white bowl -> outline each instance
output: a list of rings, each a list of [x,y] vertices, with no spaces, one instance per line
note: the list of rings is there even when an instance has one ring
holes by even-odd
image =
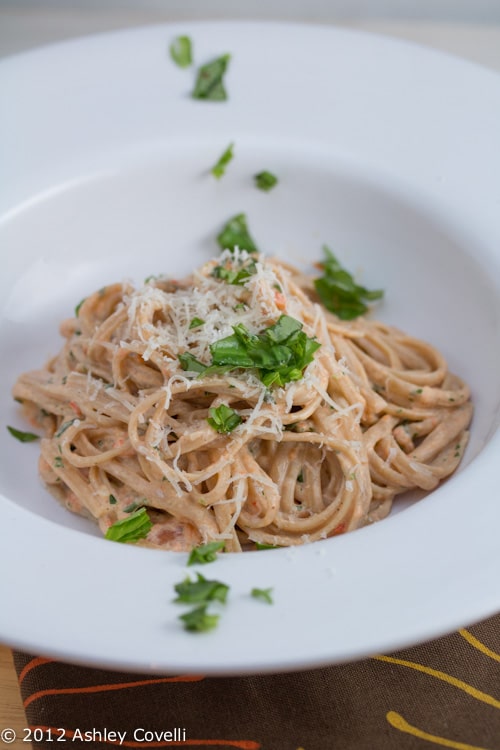
[[[37,473],[37,446],[15,443],[5,429],[0,435],[0,516],[4,530],[0,558],[5,573],[0,582],[0,638],[11,645],[68,660],[134,670],[228,673],[292,669],[357,658],[434,637],[493,613],[500,605],[498,578],[500,567],[498,482],[500,379],[500,148],[500,78],[484,69],[410,44],[330,28],[282,24],[221,22],[152,27],[83,39],[8,59],[0,65],[0,84],[8,103],[0,127],[5,188],[0,203],[1,276],[0,281],[0,408],[3,423],[24,427],[9,394],[18,373],[39,367],[60,348],[58,324],[84,295],[112,281],[140,280],[152,273],[185,274],[218,251],[214,238],[229,216],[244,211],[261,249],[303,266],[318,258],[325,242],[366,285],[387,291],[376,316],[438,346],[455,372],[471,384],[475,409],[470,442],[458,473],[419,502],[399,501],[389,519],[351,534],[298,549],[222,556],[209,572],[231,584],[232,597],[216,632],[198,637],[181,630],[172,586],[184,577],[186,556],[106,543],[91,523],[64,511],[41,486]],[[169,42],[180,32],[192,36],[197,63],[231,51],[226,103],[196,102],[189,97],[194,73],[176,68],[166,53]],[[221,181],[211,178],[209,169],[230,142],[235,142],[235,157]],[[266,168],[279,175],[279,186],[268,195],[254,189],[251,175]],[[274,586],[274,607],[261,606],[248,595],[252,586]]]

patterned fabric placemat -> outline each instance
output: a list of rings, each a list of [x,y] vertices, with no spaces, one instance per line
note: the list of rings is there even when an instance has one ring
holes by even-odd
[[[434,745],[459,750],[500,750],[500,614],[454,634],[389,655],[378,655],[363,661],[293,673],[219,678],[192,675],[158,676],[132,674],[76,666],[20,652],[13,653],[34,749],[64,747],[58,741],[99,749],[114,745],[129,748],[191,747],[196,748],[240,748],[244,750],[424,750]]]

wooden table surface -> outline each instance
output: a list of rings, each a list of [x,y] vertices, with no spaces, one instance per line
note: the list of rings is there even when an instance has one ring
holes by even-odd
[[[17,680],[17,675],[13,663],[11,650],[7,646],[0,645],[0,732],[6,728],[11,728],[16,732],[17,738],[14,742],[8,745],[10,748],[23,747],[27,749],[31,748],[31,743],[21,741],[24,735],[23,728],[27,725]]]

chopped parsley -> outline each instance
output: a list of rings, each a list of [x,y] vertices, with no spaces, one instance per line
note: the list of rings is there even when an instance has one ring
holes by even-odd
[[[189,327],[190,330],[199,327],[205,323],[206,322],[202,319],[198,317],[194,317],[191,321]]]
[[[194,89],[191,96],[196,99],[215,101],[223,101],[227,99],[227,94],[223,80],[230,58],[230,54],[225,54],[200,67],[198,71],[197,77]]]
[[[61,456],[56,456],[53,463],[54,467],[59,468],[64,468],[64,464],[63,460]]]
[[[323,271],[323,276],[315,279],[314,284],[317,293],[321,301],[326,308],[343,320],[351,320],[365,313],[368,309],[363,300],[370,301],[383,297],[383,290],[369,290],[355,283],[351,274],[342,267],[327,246],[323,247],[326,258],[319,266]]]
[[[216,163],[211,169],[212,175],[218,179],[219,179],[225,174],[226,168],[229,163],[233,158],[233,149],[234,145],[232,142],[226,149],[220,157]]]
[[[190,37],[183,35],[178,35],[171,43],[169,49],[171,58],[179,67],[184,68],[189,67],[192,63],[192,45]]]
[[[269,171],[265,170],[260,172],[254,176],[255,183],[257,188],[263,191],[269,191],[277,184],[278,178]]]
[[[186,630],[194,632],[205,632],[213,629],[219,624],[220,614],[213,614],[208,611],[209,606],[213,601],[226,605],[229,585],[217,580],[208,580],[202,574],[198,573],[195,581],[188,576],[181,582],[175,585],[174,589],[177,595],[173,602],[180,604],[193,604],[194,608],[179,616]],[[215,541],[200,546],[192,550],[187,564],[212,562],[216,559],[217,551],[223,548],[225,543]],[[272,589],[252,588],[251,596],[268,604],[273,604]]]
[[[40,436],[35,434],[36,433],[22,431],[8,425],[7,429],[12,436],[21,442],[26,443],[35,441],[41,438]]]
[[[184,628],[189,631],[196,632],[205,632],[213,629],[217,626],[220,615],[216,614],[209,614],[207,611],[207,605],[203,604],[178,617],[184,622]]]
[[[272,593],[272,588],[265,589],[257,588],[252,588],[251,592],[251,596],[255,598],[259,599],[269,604],[273,604]]]
[[[237,247],[241,250],[245,250],[250,253],[259,253],[258,249],[253,239],[250,235],[245,214],[241,213],[236,215],[229,220],[217,237],[218,244],[222,250],[228,249],[232,251]]]
[[[190,553],[188,560],[187,565],[201,564],[205,564],[213,562],[217,559],[217,553],[225,547],[225,541],[213,541],[193,548]]]
[[[233,431],[242,421],[241,416],[233,409],[225,404],[221,404],[216,408],[209,408],[209,416],[207,419],[208,424],[215,430],[220,433],[227,434]]]
[[[201,574],[197,572],[197,580],[193,581],[188,577],[182,582],[173,587],[178,595],[174,601],[180,603],[187,603],[191,604],[206,603],[210,601],[218,601],[225,604],[229,588],[229,586],[217,580],[208,580]]]
[[[117,521],[108,528],[105,535],[105,539],[123,543],[136,542],[146,537],[152,527],[152,523],[147,513],[146,509],[142,507],[127,518]]]

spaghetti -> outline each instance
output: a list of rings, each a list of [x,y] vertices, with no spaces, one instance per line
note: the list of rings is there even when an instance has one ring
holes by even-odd
[[[257,544],[284,546],[311,542],[358,528],[387,516],[396,495],[418,487],[429,492],[456,469],[466,445],[472,412],[468,386],[449,371],[442,355],[432,346],[365,316],[346,323],[318,305],[312,280],[286,264],[236,250],[206,264],[184,280],[152,279],[136,290],[129,283],[110,285],[91,295],[81,305],[75,317],[61,323],[65,346],[43,369],[21,375],[14,387],[13,396],[22,402],[25,415],[46,432],[41,442],[40,474],[47,487],[69,510],[95,519],[103,532],[138,508],[145,508],[150,522],[148,534],[137,544],[173,550],[187,550],[205,541],[224,540],[226,551],[238,551]],[[284,349],[296,334],[282,343],[275,337],[277,323],[292,321],[310,355],[304,368],[288,367],[285,383],[263,374],[255,359],[244,367],[214,366],[214,352],[238,333],[243,342],[274,341]],[[232,415],[219,429],[213,415]]]

